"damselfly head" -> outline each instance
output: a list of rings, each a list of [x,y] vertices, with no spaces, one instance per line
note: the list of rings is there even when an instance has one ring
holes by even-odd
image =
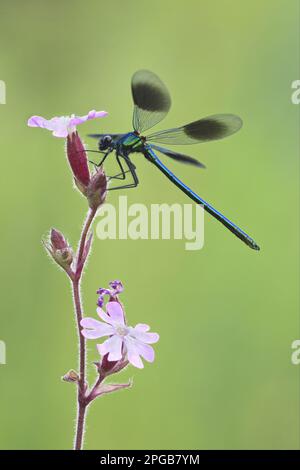
[[[110,135],[104,135],[99,141],[99,142],[98,146],[100,151],[103,151],[109,149],[111,147],[113,139],[112,138]]]

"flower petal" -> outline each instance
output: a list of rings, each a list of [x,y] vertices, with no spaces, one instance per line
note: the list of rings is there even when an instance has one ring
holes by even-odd
[[[130,328],[130,335],[140,341],[144,343],[151,344],[156,343],[159,339],[159,335],[156,333],[151,333],[143,331],[142,332],[140,328],[137,328],[138,324],[135,328]]]
[[[128,360],[132,365],[138,368],[144,368],[144,366],[140,357],[140,355],[136,345],[137,342],[132,338],[128,336],[126,336],[124,340],[126,348]]]
[[[88,113],[88,120],[90,120],[92,119],[105,117],[109,114],[105,111],[99,111],[93,110]]]
[[[94,318],[89,317],[85,317],[80,321],[80,325],[85,328],[89,328],[96,329],[102,325],[106,326],[110,326],[105,324],[104,323],[94,319]]]
[[[83,123],[87,120],[87,116],[79,117],[81,116],[77,116],[70,119],[70,126],[76,126]]]
[[[141,369],[144,368],[143,362],[142,361],[139,355],[134,353],[131,349],[129,352],[128,350],[128,360],[131,364],[137,368]]]
[[[104,111],[100,111],[92,110],[87,115],[81,116],[73,116],[75,117],[71,118],[70,125],[75,126],[76,126],[87,121],[87,120],[91,120],[97,118],[99,118],[107,116],[108,113]]]
[[[113,322],[112,318],[108,315],[106,313],[102,308],[98,307],[97,310],[97,314],[98,312],[99,317],[107,323],[113,325],[114,322]]]
[[[155,358],[155,353],[153,348],[147,344],[142,343],[140,342],[136,342],[135,346],[138,353],[139,354],[146,360],[149,362],[153,362]]]
[[[44,118],[40,116],[33,116],[29,118],[27,123],[29,127],[36,127],[45,128],[47,123],[49,122]]]
[[[45,122],[45,125],[48,130],[52,130],[53,131],[62,127],[67,127],[70,121],[70,118],[62,116],[60,117],[54,117],[51,119]]]
[[[99,338],[104,336],[108,336],[114,333],[114,331],[113,327],[104,323],[89,317],[86,317],[81,320],[80,325],[84,328],[81,332],[83,336],[89,339],[94,339]]]
[[[68,135],[68,131],[66,127],[61,127],[53,131],[53,136],[60,138],[66,138]]]
[[[106,308],[108,314],[112,321],[117,323],[121,325],[125,325],[123,309],[119,302],[113,301],[107,303]]]
[[[33,127],[39,127],[47,129],[51,131],[55,137],[61,137],[65,138],[71,133],[76,131],[76,125],[80,124],[88,120],[94,119],[96,118],[105,117],[108,113],[104,111],[99,111],[91,110],[87,115],[83,116],[67,116],[55,117],[49,120],[47,120],[40,116],[33,116],[27,121],[28,126]]]
[[[108,353],[108,360],[111,361],[117,361],[121,359],[122,357],[122,345],[123,341],[122,341],[121,337],[117,336],[118,335],[113,335],[102,344],[98,344],[97,346],[99,353],[103,356]]]
[[[62,116],[63,117],[55,117],[45,123],[45,128],[51,131],[53,131],[52,133],[55,137],[64,138],[68,136],[68,127],[70,123],[71,118]]]
[[[135,328],[136,329],[139,331],[144,332],[146,332],[150,330],[150,326],[146,324],[144,324],[140,323],[136,325]]]

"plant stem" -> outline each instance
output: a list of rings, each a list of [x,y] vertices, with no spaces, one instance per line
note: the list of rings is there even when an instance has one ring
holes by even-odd
[[[73,293],[76,316],[78,337],[79,343],[79,377],[78,386],[77,409],[77,421],[75,442],[74,447],[76,450],[80,450],[82,447],[84,428],[85,416],[85,412],[86,406],[84,401],[85,393],[85,361],[86,351],[85,338],[81,335],[80,330],[80,322],[82,318],[82,311],[80,293],[80,280],[74,280],[72,284],[73,284]]]
[[[83,317],[81,296],[80,291],[80,285],[83,269],[82,262],[82,258],[88,232],[97,211],[93,210],[89,210],[81,235],[79,245],[76,266],[75,275],[72,280],[73,297],[76,317],[78,338],[79,342],[79,372],[77,407],[77,413],[76,432],[74,446],[75,450],[79,450],[82,448],[83,442],[86,409],[88,404],[86,398],[86,341],[81,332],[81,328],[80,323]]]
[[[102,382],[105,378],[106,377],[101,377],[99,374],[99,376],[91,390],[87,397],[87,403],[89,404],[95,397],[95,392],[97,388]]]
[[[76,271],[78,271],[78,267],[80,264],[82,257],[86,241],[87,235],[94,218],[96,214],[97,210],[91,209],[89,209],[83,228],[80,239],[78,252],[77,259]],[[82,269],[79,274],[80,278],[81,277]]]

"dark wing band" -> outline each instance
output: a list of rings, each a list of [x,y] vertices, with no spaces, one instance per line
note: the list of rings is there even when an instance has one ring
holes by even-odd
[[[167,88],[157,75],[147,70],[140,70],[133,75],[131,83],[132,95],[134,103],[133,122],[133,126],[134,130],[141,132],[151,128],[163,119],[167,114],[171,105],[171,99]]]
[[[153,144],[150,144],[151,148],[162,153],[163,154],[173,159],[182,163],[193,165],[202,168],[206,168],[205,165],[200,162],[194,158],[180,153],[169,150]]]
[[[193,144],[222,139],[231,135],[238,131],[242,126],[242,120],[238,116],[231,114],[220,114],[207,117],[183,126],[182,127],[170,129],[154,133],[148,136],[147,137],[147,141],[168,144]]]

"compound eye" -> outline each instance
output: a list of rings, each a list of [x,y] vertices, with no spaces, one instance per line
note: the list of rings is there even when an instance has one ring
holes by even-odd
[[[112,144],[112,139],[110,135],[105,135],[107,136],[103,136],[99,143],[99,150],[106,150],[109,146],[110,148],[111,142]]]

